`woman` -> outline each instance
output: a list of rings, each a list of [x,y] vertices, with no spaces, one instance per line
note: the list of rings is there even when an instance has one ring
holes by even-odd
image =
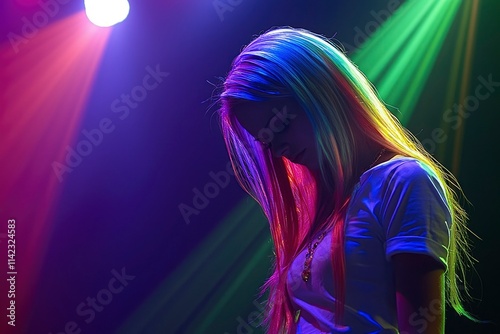
[[[281,28],[266,32],[246,46],[233,62],[220,95],[222,131],[236,176],[241,185],[261,206],[270,224],[275,256],[274,272],[265,285],[269,292],[267,321],[269,333],[442,333],[444,329],[445,298],[459,314],[470,316],[463,308],[458,281],[469,258],[465,230],[466,215],[456,199],[460,189],[454,177],[446,171],[398,121],[381,102],[370,83],[345,55],[325,38],[302,29]]]

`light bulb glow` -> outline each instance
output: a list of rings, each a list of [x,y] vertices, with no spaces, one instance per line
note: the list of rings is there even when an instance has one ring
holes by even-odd
[[[129,2],[126,0],[84,0],[86,14],[89,20],[94,24],[100,27],[109,27],[123,21],[128,15],[130,8]]]

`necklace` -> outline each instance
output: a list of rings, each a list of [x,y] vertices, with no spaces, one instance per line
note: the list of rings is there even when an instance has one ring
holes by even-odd
[[[314,243],[311,241],[308,245],[308,249],[305,258],[303,269],[301,276],[304,282],[308,282],[311,276],[311,265],[313,257],[313,255],[317,247],[321,241],[322,241],[326,234],[326,232],[322,232]],[[374,160],[368,168],[368,169],[372,168],[375,164],[381,157],[384,153],[386,149],[384,147],[379,153],[375,160]]]
[[[302,272],[302,279],[306,282],[308,281],[311,275],[311,265],[313,257],[314,252],[319,244],[325,236],[327,232],[323,232],[318,237],[316,242],[310,242],[308,245],[308,250],[306,254],[304,265],[304,268]]]
[[[384,147],[379,153],[377,157],[368,168],[368,169],[372,168],[375,164],[380,158],[384,153],[386,150]]]

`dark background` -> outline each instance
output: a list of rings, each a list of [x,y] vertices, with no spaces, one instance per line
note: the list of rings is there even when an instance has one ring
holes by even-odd
[[[211,0],[131,1],[131,12],[127,19],[113,28],[101,59],[79,127],[73,137],[74,143],[83,138],[81,130],[95,128],[103,117],[113,118],[116,128],[82,163],[58,185],[61,194],[52,202],[48,246],[44,251],[42,269],[39,276],[24,278],[34,286],[25,313],[19,315],[17,331],[5,330],[14,333],[59,333],[70,319],[76,320],[75,306],[107,286],[113,270],[124,268],[135,279],[87,325],[80,320],[82,333],[128,332],[122,327],[135,321],[137,312],[151,315],[148,326],[136,331],[129,327],[129,333],[150,332],[167,333],[191,331],[178,305],[191,304],[193,315],[202,320],[204,313],[219,306],[217,316],[211,319],[218,333],[251,332],[258,333],[259,329],[239,327],[238,314],[244,318],[256,309],[253,302],[259,287],[267,276],[269,263],[262,262],[248,279],[246,287],[233,293],[230,308],[212,290],[213,285],[185,282],[179,285],[173,278],[188,266],[196,250],[203,252],[206,239],[241,201],[252,204],[233,179],[203,210],[186,221],[178,209],[181,202],[192,206],[194,188],[202,189],[210,180],[210,172],[225,171],[228,160],[212,102],[215,86],[228,71],[231,61],[254,36],[272,27],[285,25],[305,28],[339,40],[347,45],[355,45],[356,27],[362,29],[375,18],[371,12],[387,10],[390,1],[223,1],[233,9],[219,16]],[[474,239],[472,253],[478,262],[470,276],[474,300],[466,307],[481,319],[497,321],[499,292],[496,284],[499,220],[498,132],[500,92],[494,91],[464,123],[460,165],[457,176],[470,202],[470,227],[482,240]],[[499,21],[500,3],[494,0],[480,0],[468,94],[473,94],[479,77],[491,75],[495,83],[500,81]],[[441,104],[447,80],[440,71],[453,56],[453,45],[447,43],[436,62],[430,79],[420,98],[408,128],[421,139],[427,138],[444,110]],[[119,120],[110,108],[112,101],[142,82],[147,66],[154,68],[158,65],[161,70],[170,73],[124,120]],[[4,1],[2,5],[2,42],[6,45],[8,31],[20,31],[23,17],[39,9],[37,2]],[[447,314],[447,333],[497,333],[499,326],[474,324],[449,310]],[[268,238],[267,227],[257,212],[254,220],[232,231],[245,241],[243,233],[255,232],[262,240]],[[202,273],[225,276],[216,264],[228,255],[215,252]],[[84,7],[78,0],[63,5],[54,21],[81,11]],[[450,169],[452,144],[445,143],[438,158]],[[235,242],[229,252],[239,252],[239,242]],[[164,282],[171,282],[170,288],[156,290]],[[7,145],[6,138],[0,135],[0,144]],[[161,301],[162,290],[170,304]],[[158,307],[169,314],[158,316]],[[2,203],[4,212],[9,210],[9,203]],[[156,302],[144,304],[153,295]]]

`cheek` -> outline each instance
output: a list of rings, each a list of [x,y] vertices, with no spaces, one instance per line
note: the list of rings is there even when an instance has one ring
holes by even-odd
[[[308,122],[306,119],[307,123],[302,123],[301,126],[299,138],[301,139],[299,144],[301,148],[306,148],[308,153],[307,156],[311,163],[317,163],[318,155],[316,144],[316,140],[314,132],[311,125]]]
[[[312,127],[307,119],[302,119],[304,120],[300,120],[299,126],[295,129],[297,138],[299,139],[301,144],[309,149],[315,147],[315,136]]]

